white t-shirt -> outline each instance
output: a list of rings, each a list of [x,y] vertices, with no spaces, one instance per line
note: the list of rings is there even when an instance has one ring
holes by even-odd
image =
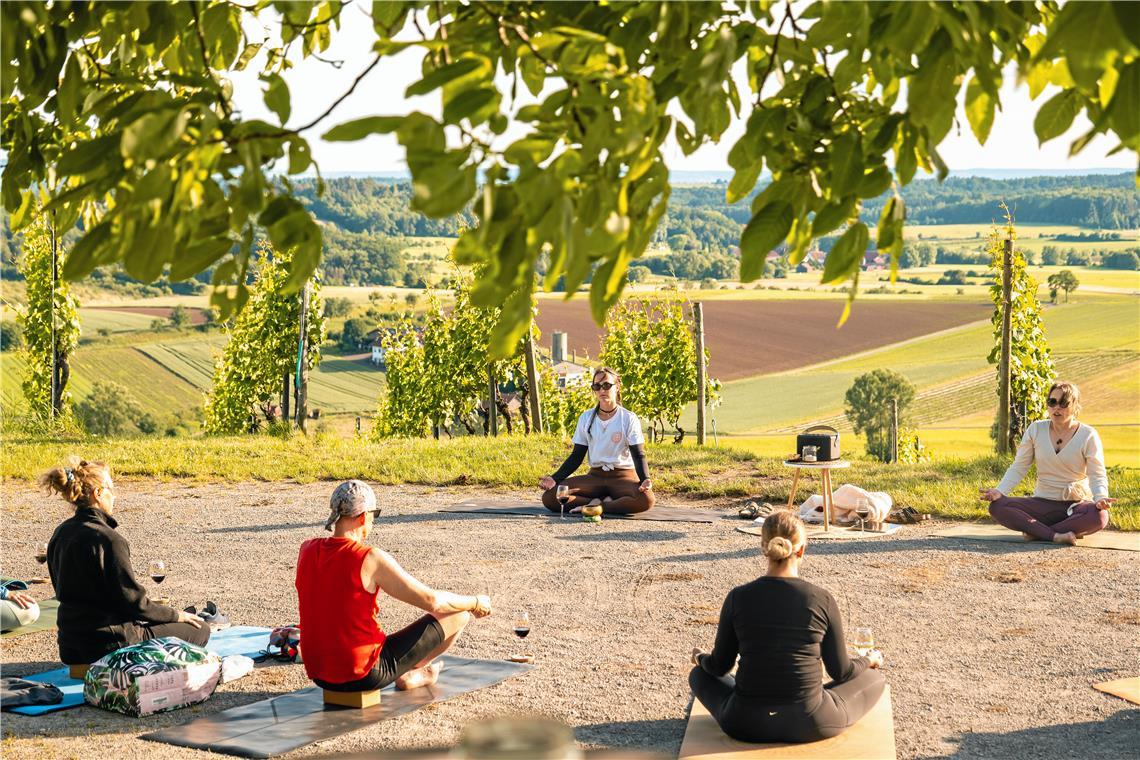
[[[580,416],[572,441],[575,444],[588,446],[588,461],[591,468],[598,467],[605,470],[622,469],[635,469],[630,452],[630,446],[645,444],[645,439],[638,417],[620,405],[615,415],[608,420],[603,420],[599,414],[595,419],[594,408],[589,409]]]

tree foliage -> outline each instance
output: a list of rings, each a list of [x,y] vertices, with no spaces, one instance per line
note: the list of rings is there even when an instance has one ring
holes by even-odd
[[[691,323],[685,316],[682,299],[653,298],[644,300],[624,300],[611,310],[606,322],[606,331],[599,359],[602,365],[614,368],[621,377],[623,404],[651,425],[661,438],[667,426],[675,430],[675,442],[680,443],[685,433],[678,423],[685,405],[697,400],[697,354]],[[719,402],[720,381],[710,377],[706,381],[706,404],[713,405]]]
[[[237,434],[248,431],[255,416],[255,406],[260,405],[265,417],[270,418],[269,405],[282,394],[284,378],[294,374],[298,361],[300,331],[301,297],[297,292],[288,292],[285,286],[290,275],[290,255],[276,251],[266,243],[259,246],[252,294],[246,307],[237,317],[229,331],[230,337],[215,367],[212,387],[206,404],[204,431],[213,434]],[[305,368],[310,369],[319,364],[325,333],[325,327],[318,280],[313,278],[306,321]]]
[[[1051,295],[1051,300],[1055,303],[1057,299],[1058,292],[1062,290],[1065,294],[1065,299],[1068,303],[1070,292],[1078,288],[1080,283],[1078,279],[1071,270],[1063,270],[1048,276],[1047,282]]]
[[[76,404],[75,412],[84,429],[90,434],[100,436],[117,436],[132,432],[153,433],[157,428],[155,421],[144,412],[135,398],[126,387],[112,381],[98,380],[94,384],[89,394]]]
[[[907,418],[907,412],[916,395],[915,387],[905,376],[892,370],[880,368],[856,377],[845,395],[845,413],[855,432],[866,436],[868,453],[884,461],[889,461],[891,450],[890,432],[892,421],[891,400],[897,401],[898,421],[900,428]]]
[[[1047,340],[1037,295],[1038,283],[1029,272],[1024,252],[1015,245],[1011,258],[1010,430],[1006,432],[1010,442],[1010,450],[1015,450],[1030,421],[1045,417],[1048,388],[1055,376],[1055,370]],[[1006,222],[1002,229],[994,228],[990,234],[988,252],[991,257],[989,267],[993,277],[990,294],[994,309],[991,320],[993,326],[994,346],[987,359],[1000,369],[1002,325],[1002,279],[1004,239],[1016,239],[1016,232],[1007,209]],[[990,434],[997,442],[999,434],[996,421]],[[1000,393],[1000,375],[995,389]]]
[[[495,356],[508,356],[529,323],[535,264],[543,251],[550,253],[543,284],[548,291],[563,278],[571,292],[591,274],[590,301],[597,322],[621,296],[629,263],[642,255],[664,215],[670,192],[664,146],[672,135],[687,155],[723,137],[734,115],[747,119],[747,128],[728,154],[735,174],[726,191],[730,202],[749,196],[764,170],[773,180],[753,201],[741,239],[741,280],[758,278],[769,250],[786,241],[794,266],[814,238],[848,227],[828,256],[825,282],[856,281],[870,230],[859,218],[861,201],[909,184],[920,167],[945,178],[948,169],[936,149],[951,130],[962,89],[969,128],[984,143],[999,105],[1003,70],[1013,63],[1035,98],[1049,93],[1033,124],[1041,143],[1062,135],[1082,113],[1094,125],[1070,147],[1076,154],[1099,133],[1113,134],[1127,150],[1140,149],[1140,7],[1133,3],[815,2],[805,7],[767,0],[745,4],[671,3],[373,2],[374,56],[352,87],[392,56],[416,47],[424,52],[423,75],[406,94],[440,96],[443,115],[379,113],[340,124],[323,133],[327,141],[354,141],[379,132],[397,136],[413,178],[412,208],[434,218],[445,218],[472,205],[479,221],[462,232],[455,253],[462,264],[479,264],[483,273],[470,292],[473,304],[502,310],[488,341]],[[282,0],[122,3],[7,1],[1,7],[4,202],[17,230],[29,224],[36,188],[46,188],[62,229],[82,219],[84,234],[67,261],[66,276],[77,279],[114,260],[139,279],[184,279],[213,265],[213,302],[224,310],[243,305],[256,225],[264,228],[275,249],[295,253],[284,288],[297,291],[319,264],[322,234],[305,207],[273,173],[301,174],[313,166],[306,134],[322,124],[351,89],[308,123],[291,122],[292,97],[283,75],[294,58],[321,55],[338,31],[346,4],[335,0],[299,4]],[[266,103],[277,123],[247,118],[234,107],[228,73],[258,64]],[[898,258],[906,206],[897,192],[886,201],[878,218],[877,247]],[[280,25],[280,41],[250,40],[244,30],[270,21]],[[512,121],[526,132],[506,145],[497,139]],[[495,79],[505,73],[513,96],[504,99]],[[739,87],[731,72],[742,61],[748,85]],[[424,35],[400,34],[411,19]]]
[[[70,375],[70,358],[78,346],[80,331],[77,300],[70,295],[67,282],[58,277],[53,284],[52,231],[46,214],[36,215],[24,235],[23,252],[19,266],[27,285],[26,307],[17,317],[24,338],[25,372],[22,384],[23,393],[33,417],[42,421],[67,416],[70,406],[70,393],[67,388]],[[61,268],[66,265],[67,257],[59,245],[56,267]],[[55,356],[56,398],[52,396],[53,351]]]

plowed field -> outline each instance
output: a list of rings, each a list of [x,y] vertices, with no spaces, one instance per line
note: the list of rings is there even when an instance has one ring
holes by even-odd
[[[710,354],[710,373],[724,381],[789,370],[884,346],[990,317],[991,305],[975,302],[857,302],[847,323],[841,328],[835,328],[844,305],[841,301],[823,300],[770,301],[766,300],[717,300],[704,303],[706,340]],[[540,300],[538,319],[543,345],[549,349],[552,331],[568,332],[570,350],[580,356],[598,357],[603,331],[593,322],[585,297],[568,302]]]

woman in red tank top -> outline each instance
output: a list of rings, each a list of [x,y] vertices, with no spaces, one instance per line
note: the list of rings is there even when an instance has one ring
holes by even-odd
[[[325,526],[334,536],[304,541],[299,553],[296,578],[304,663],[308,676],[322,688],[338,691],[365,691],[377,689],[394,682],[397,688],[405,689],[434,683],[441,667],[432,661],[452,645],[472,617],[483,617],[491,613],[490,599],[485,596],[464,596],[431,589],[406,572],[389,554],[366,544],[377,507],[373,490],[360,480],[339,484],[330,501],[331,511]],[[428,613],[398,632],[386,635],[379,622],[377,596],[381,592]]]

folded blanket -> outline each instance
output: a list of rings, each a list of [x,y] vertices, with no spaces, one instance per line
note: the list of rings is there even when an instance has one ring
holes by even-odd
[[[894,502],[888,493],[882,492],[870,492],[860,487],[850,484],[844,484],[834,491],[832,499],[832,508],[831,520],[845,522],[859,519],[854,509],[864,500],[870,507],[870,512],[866,520],[874,522],[886,521]],[[800,508],[800,517],[806,522],[823,522],[823,495],[813,495],[804,501]]]

